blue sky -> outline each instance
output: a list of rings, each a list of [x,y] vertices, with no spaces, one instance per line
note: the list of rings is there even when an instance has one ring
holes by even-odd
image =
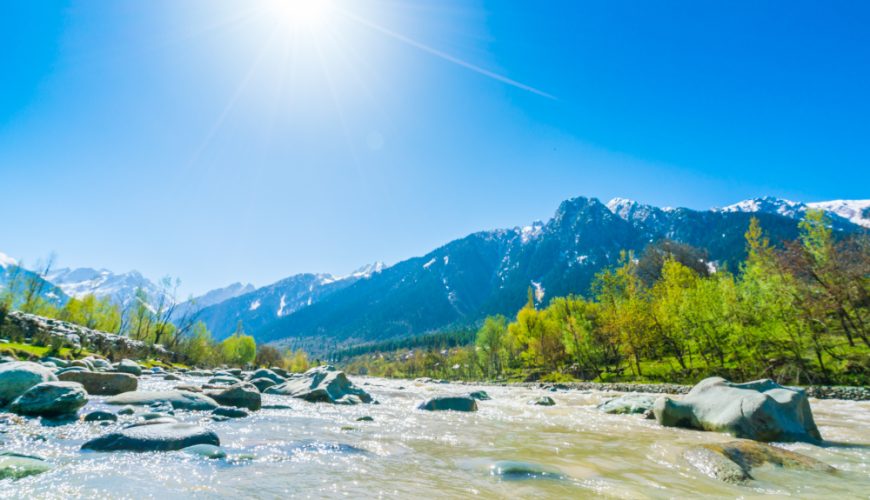
[[[30,262],[56,251],[59,265],[136,269],[151,277],[180,276],[184,293],[197,293],[238,280],[262,285],[304,270],[344,273],[370,261],[397,262],[477,230],[518,225],[549,217],[561,200],[575,196],[629,197],[653,204],[707,208],[767,194],[805,201],[870,197],[870,97],[870,4],[863,2],[746,1],[726,2],[387,0],[91,0],[83,2],[8,1],[0,18],[0,210],[4,216],[0,251]]]

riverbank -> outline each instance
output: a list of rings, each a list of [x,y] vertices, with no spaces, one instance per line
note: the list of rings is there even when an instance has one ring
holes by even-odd
[[[557,383],[535,382],[517,382],[513,383],[501,382],[452,381],[448,383],[463,385],[485,386],[518,387],[556,391],[562,390],[611,392],[626,393],[633,392],[659,394],[687,394],[693,386],[680,384],[620,383],[575,382]],[[800,388],[804,389],[809,397],[817,399],[835,399],[851,401],[870,401],[870,387],[842,386],[805,386]]]

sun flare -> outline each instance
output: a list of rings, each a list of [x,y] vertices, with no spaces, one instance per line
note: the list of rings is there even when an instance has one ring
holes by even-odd
[[[271,0],[268,2],[270,13],[276,16],[278,20],[296,29],[316,30],[322,28],[328,21],[332,13],[333,8],[331,0]]]

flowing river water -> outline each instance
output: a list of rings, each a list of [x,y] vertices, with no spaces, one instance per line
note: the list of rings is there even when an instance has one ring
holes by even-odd
[[[811,400],[812,408],[826,445],[788,444],[783,446],[836,466],[836,474],[763,468],[752,471],[756,479],[745,485],[732,485],[707,477],[687,463],[681,454],[692,445],[733,440],[727,435],[661,427],[636,415],[605,415],[594,407],[615,393],[568,391],[553,392],[517,387],[483,387],[368,378],[353,379],[382,404],[353,406],[315,404],[280,396],[264,395],[264,404],[288,404],[292,409],[264,409],[242,419],[213,423],[206,412],[176,412],[178,420],[200,423],[218,433],[228,458],[212,460],[180,453],[81,452],[81,443],[129,422],[122,421],[107,426],[82,422],[54,426],[34,420],[0,423],[0,450],[40,455],[52,462],[53,470],[23,479],[0,481],[0,498],[32,499],[37,498],[223,498],[348,497],[449,498],[477,496],[483,498],[643,498],[734,497],[870,498],[870,402]],[[477,389],[486,390],[493,400],[480,402],[478,413],[428,412],[415,409],[422,400],[435,395],[466,392]],[[552,471],[550,476],[522,479],[493,475],[491,467],[501,460],[531,462]],[[140,390],[169,389],[178,383],[143,376]],[[545,395],[551,396],[557,404],[549,407],[528,405],[529,400]],[[83,412],[104,407],[100,397],[93,397]],[[187,377],[182,383],[206,381]],[[374,421],[355,420],[369,415]]]

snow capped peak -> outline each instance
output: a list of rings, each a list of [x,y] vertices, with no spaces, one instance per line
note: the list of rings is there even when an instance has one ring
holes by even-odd
[[[853,223],[866,228],[870,228],[870,200],[833,200],[829,201],[807,203],[808,207],[822,210],[829,213],[833,213],[848,220]]]
[[[541,235],[544,225],[543,221],[535,221],[530,225],[519,228],[519,231],[522,243],[527,243],[532,240],[537,238]]]
[[[807,207],[804,203],[768,196],[745,200],[716,210],[724,212],[774,213],[788,217],[795,217],[805,212]]]
[[[619,197],[615,197],[606,203],[607,208],[612,212],[617,215],[621,210],[629,209],[637,204],[637,202],[633,200]]]
[[[1,252],[0,253],[0,267],[5,269],[9,266],[13,266],[17,265],[17,260]]]
[[[363,266],[351,273],[348,277],[361,278],[367,278],[374,274],[382,272],[387,267],[385,263],[381,261],[376,261],[376,262],[369,264]]]

